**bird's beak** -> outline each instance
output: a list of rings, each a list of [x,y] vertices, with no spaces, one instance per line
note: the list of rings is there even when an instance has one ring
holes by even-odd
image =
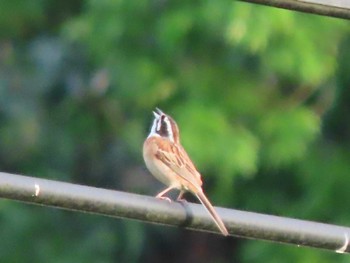
[[[159,118],[160,115],[156,112],[154,110],[153,113],[155,118]]]
[[[158,108],[156,108],[156,111],[153,111],[154,116],[158,118],[160,115],[164,114],[164,112],[163,112]]]

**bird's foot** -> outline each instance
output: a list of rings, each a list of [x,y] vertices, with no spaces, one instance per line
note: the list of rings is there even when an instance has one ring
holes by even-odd
[[[170,198],[162,196],[156,196],[157,199],[164,200],[170,203],[173,201],[170,199]]]
[[[183,198],[177,198],[176,201],[183,203],[187,203],[187,200]]]
[[[177,196],[177,201],[180,202],[188,202],[183,198],[184,192],[185,191],[181,191],[178,197]]]

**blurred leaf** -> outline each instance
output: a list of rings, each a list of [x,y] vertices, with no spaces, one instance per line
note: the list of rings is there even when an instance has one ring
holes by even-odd
[[[261,121],[259,126],[262,138],[265,148],[262,154],[264,159],[267,159],[267,164],[273,167],[280,167],[278,166],[289,164],[303,157],[307,149],[310,142],[314,141],[319,132],[320,125],[318,116],[310,110],[303,108],[296,109],[289,109],[268,113]]]

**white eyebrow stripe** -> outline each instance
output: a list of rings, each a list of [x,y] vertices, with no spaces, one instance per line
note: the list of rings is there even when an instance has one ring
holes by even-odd
[[[171,124],[168,117],[165,117],[164,120],[166,122],[166,126],[168,134],[169,140],[173,142],[174,142],[174,138]]]

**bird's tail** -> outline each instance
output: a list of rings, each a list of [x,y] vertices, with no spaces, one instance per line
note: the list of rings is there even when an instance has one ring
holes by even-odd
[[[203,192],[204,191],[198,191],[196,194],[196,195],[200,201],[204,206],[209,213],[213,219],[215,223],[218,227],[224,236],[228,236],[229,233],[228,232],[222,220],[215,210],[214,208]]]

